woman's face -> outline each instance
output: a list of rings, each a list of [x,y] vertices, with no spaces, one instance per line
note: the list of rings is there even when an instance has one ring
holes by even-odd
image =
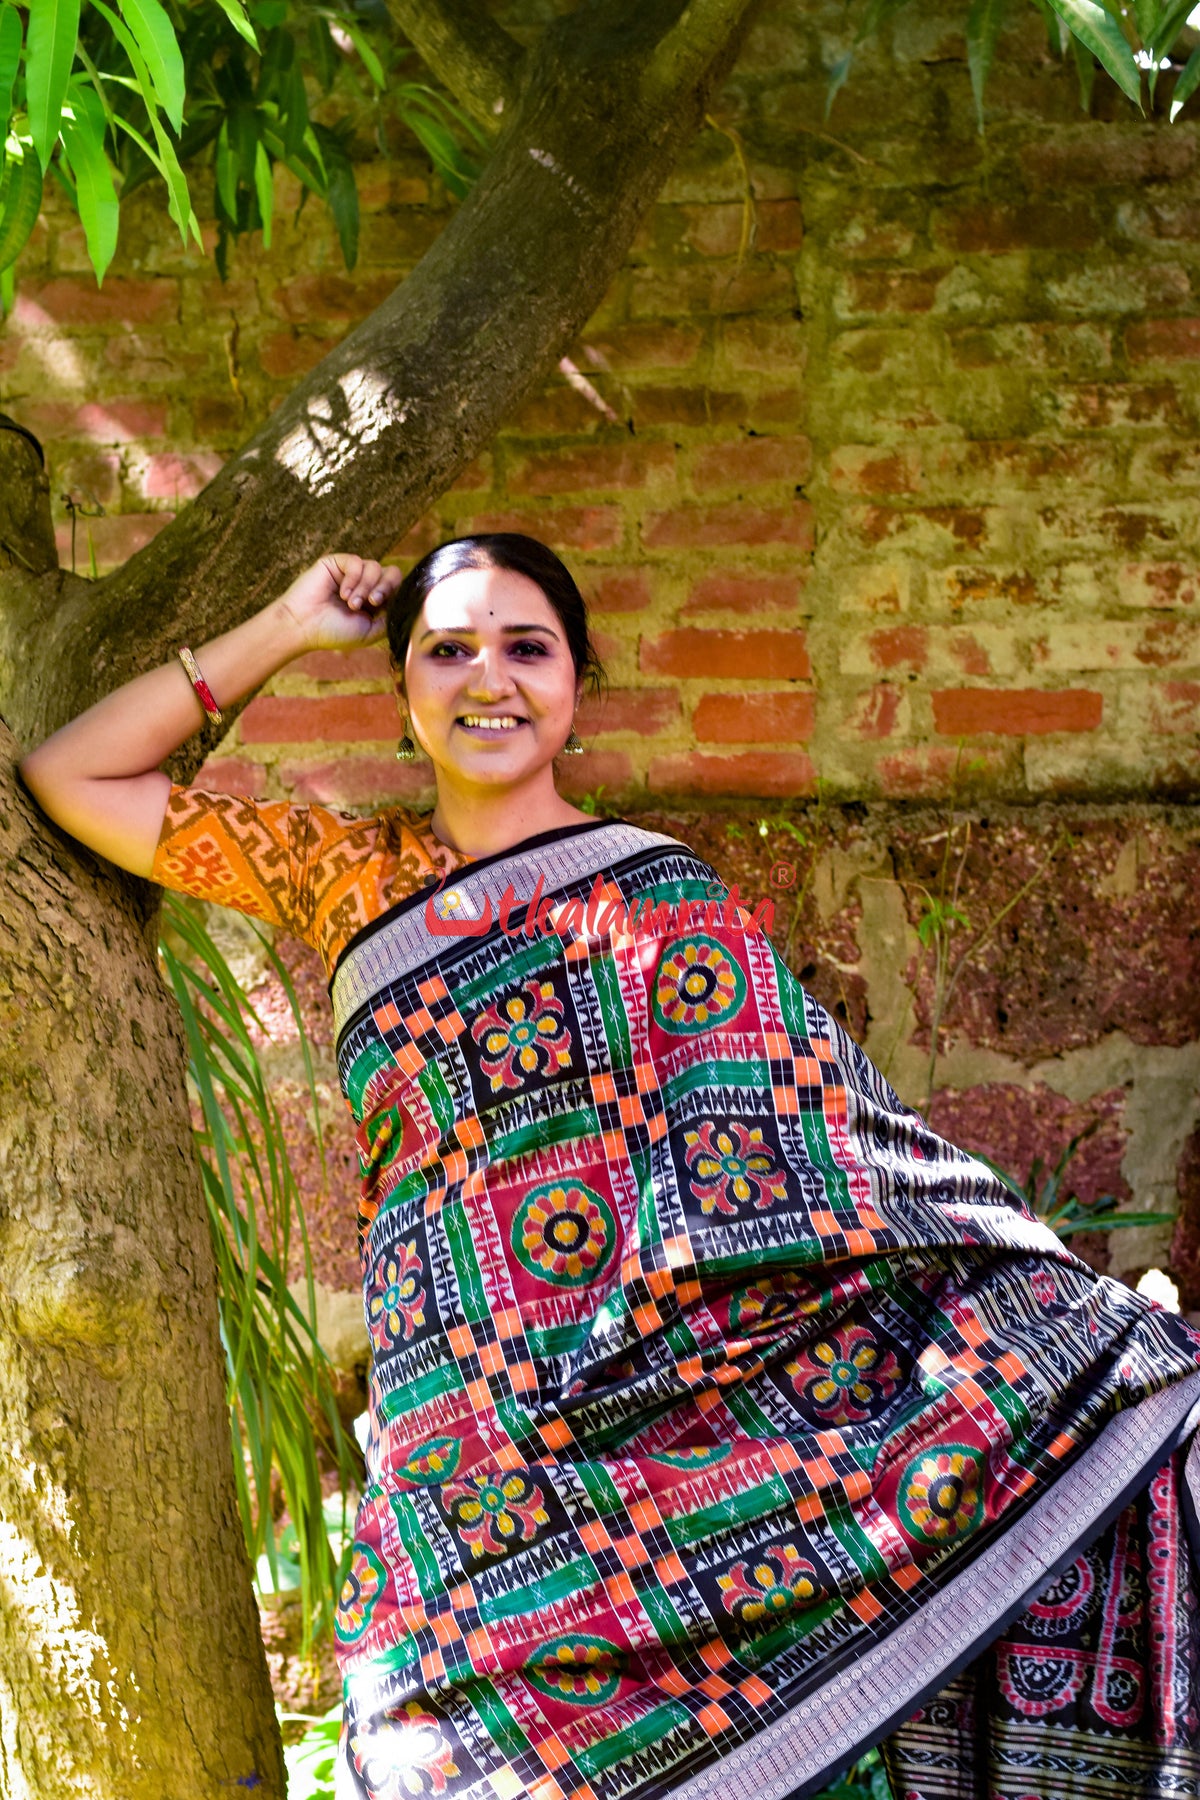
[[[405,659],[401,704],[407,707],[412,735],[432,760],[436,771],[470,787],[503,787],[521,783],[549,765],[568,737],[580,689],[561,621],[539,586],[522,574],[498,568],[466,569],[440,581],[429,594],[413,627]]]

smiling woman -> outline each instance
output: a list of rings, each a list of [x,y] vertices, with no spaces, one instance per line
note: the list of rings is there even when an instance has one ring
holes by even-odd
[[[595,661],[576,584],[545,547],[508,535],[460,540],[430,554],[406,577],[355,556],[327,556],[255,620],[107,698],[25,759],[26,781],[54,818],[113,860],[170,886],[253,913],[317,946],[330,970],[340,1080],[358,1129],[363,1307],[373,1346],[367,1472],[336,1628],[345,1681],[338,1800],[701,1800],[718,1792],[800,1800],[881,1739],[898,1791],[937,1800],[1121,1793],[1124,1800],[1200,1794],[1200,1635],[1194,1531],[1199,1487],[1200,1342],[1179,1319],[1079,1262],[986,1166],[935,1135],[799,983],[707,865],[681,843],[624,821],[585,816],[556,793],[553,768]],[[435,767],[437,807],[429,820],[393,808],[371,819],[174,787],[155,765],[203,721],[304,651],[375,641],[387,625],[401,713]]]

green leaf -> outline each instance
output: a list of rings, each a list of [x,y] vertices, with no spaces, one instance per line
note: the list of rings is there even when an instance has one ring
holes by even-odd
[[[1111,77],[1134,104],[1141,108],[1141,81],[1140,72],[1133,60],[1133,53],[1119,26],[1107,11],[1092,0],[1048,0],[1051,6],[1070,31],[1096,58]]]
[[[1079,83],[1081,109],[1090,115],[1096,68],[1096,62],[1090,51],[1076,38],[1072,35],[1071,46]]]
[[[1163,7],[1153,32],[1151,47],[1157,60],[1169,56],[1179,35],[1195,8],[1196,0],[1175,0]]]
[[[1008,11],[1008,0],[972,0],[966,24],[967,53],[979,133],[984,131],[983,99],[986,82],[992,65],[996,45]]]
[[[163,110],[176,133],[181,130],[185,97],[185,77],[182,53],[169,17],[157,0],[121,0],[122,12],[135,39]]]
[[[0,272],[0,306],[5,316],[11,313],[15,297],[15,268],[12,264]]]
[[[1133,11],[1134,19],[1142,46],[1148,49],[1152,44],[1160,9],[1157,0],[1133,0]]]
[[[359,25],[347,18],[338,22],[350,37],[375,87],[381,91],[386,87],[386,80],[382,64],[377,54]]]
[[[63,105],[74,60],[80,15],[80,0],[30,0],[26,60],[26,96],[30,131],[43,172],[47,169],[60,129]]]
[[[293,65],[287,72],[281,83],[281,106],[284,128],[283,137],[287,155],[291,157],[298,155],[304,145],[309,123],[307,100],[303,76],[298,65]]]
[[[91,262],[100,284],[115,252],[119,225],[119,203],[113,178],[113,171],[105,152],[106,117],[102,103],[92,88],[74,84],[70,94],[73,119],[63,121],[63,143],[75,178],[77,207],[84,230]]]
[[[255,189],[261,222],[264,247],[269,249],[271,244],[271,231],[273,212],[273,182],[271,164],[265,147],[260,138],[256,146],[255,175]]]
[[[169,214],[176,224],[185,245],[190,232],[198,243],[202,243],[199,226],[192,208],[186,178],[180,165],[177,153],[160,120],[157,99],[149,71],[132,32],[104,0],[91,0],[91,4],[106,19],[128,56],[145,103],[149,120],[158,149],[157,154],[152,153],[144,138],[118,114],[114,121],[134,139],[157,167],[167,186]]]
[[[10,164],[0,219],[0,271],[10,269],[31,235],[41,207],[44,176],[37,156],[25,149],[20,159]]]
[[[1200,83],[1200,47],[1192,52],[1186,65],[1175,85],[1171,99],[1169,117],[1172,125]]]
[[[237,222],[237,175],[229,145],[228,122],[223,120],[218,136],[215,164],[215,182],[220,203],[231,222]]]
[[[319,16],[312,19],[309,26],[309,39],[310,53],[316,74],[323,91],[327,93],[331,88],[337,72],[337,56],[327,21]]]
[[[13,88],[20,61],[22,46],[22,24],[20,15],[14,6],[6,4],[0,9],[0,116],[6,124],[12,113]]]
[[[216,0],[219,7],[234,28],[256,52],[260,47],[255,30],[239,0]]]
[[[359,232],[359,210],[356,184],[352,165],[338,137],[328,127],[314,126],[314,135],[323,156],[327,179],[325,197],[336,226],[346,268],[351,271],[356,264]]]

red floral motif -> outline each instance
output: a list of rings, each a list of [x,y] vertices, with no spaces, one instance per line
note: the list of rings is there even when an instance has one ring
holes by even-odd
[[[532,1541],[540,1527],[550,1522],[541,1491],[527,1471],[517,1470],[472,1473],[445,1484],[441,1494],[453,1529],[476,1556],[501,1553],[511,1544]]]
[[[522,993],[488,1006],[472,1023],[472,1038],[483,1049],[480,1062],[494,1092],[522,1087],[526,1077],[536,1073],[540,1062],[545,1075],[570,1066],[570,1035],[563,1023],[564,1005],[555,995],[552,982],[531,979],[522,984]]]
[[[716,1211],[726,1215],[736,1215],[739,1206],[752,1202],[757,1209],[767,1208],[776,1200],[786,1197],[786,1181],[775,1164],[773,1151],[764,1143],[762,1130],[733,1121],[719,1129],[712,1120],[705,1120],[698,1129],[685,1132],[686,1162],[692,1172],[691,1191],[706,1215]]]
[[[816,1567],[792,1545],[784,1543],[767,1546],[755,1564],[738,1562],[730,1572],[717,1577],[726,1608],[744,1624],[753,1625],[765,1620],[779,1618],[814,1601],[821,1591]]]
[[[425,1293],[420,1280],[424,1270],[414,1241],[382,1256],[375,1267],[366,1296],[368,1327],[377,1349],[385,1350],[402,1337],[407,1341],[425,1321],[424,1307]]]
[[[827,1338],[817,1342],[784,1367],[798,1396],[825,1423],[838,1427],[867,1420],[890,1398],[903,1374],[895,1355],[862,1326],[847,1326],[834,1329]]]
[[[1031,1285],[1033,1293],[1041,1305],[1049,1306],[1057,1299],[1057,1285],[1053,1276],[1047,1271],[1038,1270],[1031,1278]]]

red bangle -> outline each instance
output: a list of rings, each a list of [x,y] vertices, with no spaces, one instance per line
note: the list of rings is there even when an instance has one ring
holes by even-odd
[[[221,723],[223,716],[207,683],[198,666],[190,648],[183,646],[178,649],[178,655],[193,688],[210,722],[217,724]]]

